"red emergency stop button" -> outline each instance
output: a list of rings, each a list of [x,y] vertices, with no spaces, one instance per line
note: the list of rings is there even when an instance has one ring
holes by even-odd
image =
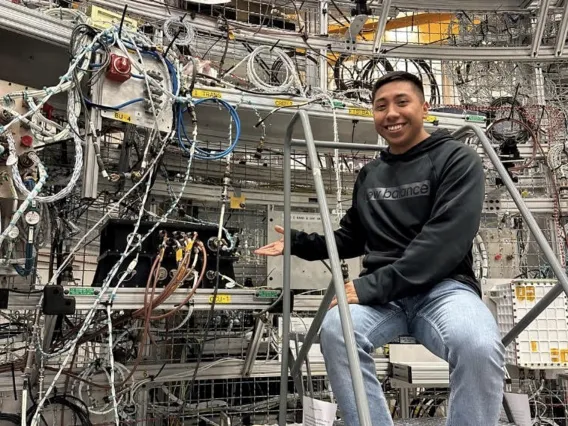
[[[20,141],[21,145],[22,145],[29,148],[33,146],[33,140],[32,136],[28,135],[25,135],[21,137]]]

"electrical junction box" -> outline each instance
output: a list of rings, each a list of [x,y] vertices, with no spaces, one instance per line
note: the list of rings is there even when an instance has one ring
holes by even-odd
[[[101,114],[103,118],[114,120],[144,128],[151,129],[155,128],[155,119],[147,100],[152,97],[157,114],[158,127],[161,132],[167,133],[171,131],[173,119],[173,110],[171,101],[163,92],[159,94],[159,89],[150,84],[153,93],[149,94],[146,82],[141,76],[141,71],[133,64],[143,65],[146,73],[159,82],[164,90],[172,91],[172,84],[170,75],[166,65],[153,54],[142,53],[142,63],[135,52],[131,52],[129,59],[132,64],[131,71],[132,77],[124,81],[114,81],[108,78],[100,78],[98,84],[93,87],[94,92],[92,101],[110,109],[102,109]],[[118,57],[124,57],[124,53],[117,48],[113,48],[110,53]],[[117,105],[122,107],[116,109]]]
[[[568,314],[566,294],[562,292],[547,309],[538,316],[506,349],[506,363],[520,367],[534,369],[568,369]],[[496,304],[497,320],[502,336],[503,336],[516,324],[557,284],[556,280],[514,280],[507,284],[497,285],[491,292],[491,298]]]
[[[306,261],[292,255],[291,266],[291,289],[298,290],[308,290],[323,289],[327,288],[331,280],[332,276],[330,272],[321,261]],[[293,229],[301,230],[308,233],[318,232],[323,236],[323,228],[320,213],[292,213],[291,221]],[[269,276],[267,284],[271,287],[282,287],[283,277],[283,257],[278,256],[276,257],[268,257],[267,263]],[[278,225],[283,226],[283,211],[269,210],[268,214],[267,229],[268,242],[276,241],[283,236],[275,232],[274,226]],[[361,263],[362,258],[345,260],[349,267],[349,278],[353,279],[359,276],[362,268]],[[331,214],[332,225],[334,230],[339,228],[339,220],[336,214]],[[330,265],[329,261],[325,261]]]

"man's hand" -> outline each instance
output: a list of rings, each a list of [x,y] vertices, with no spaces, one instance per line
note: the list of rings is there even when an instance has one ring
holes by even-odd
[[[282,237],[280,240],[268,244],[255,250],[253,254],[264,256],[278,256],[283,254],[284,246],[284,241]],[[275,226],[275,231],[283,236],[284,233],[284,228],[280,226]]]
[[[359,304],[359,301],[353,282],[351,281],[346,284],[345,285],[345,290],[347,298],[347,302],[350,304]],[[331,303],[329,309],[330,309],[337,305],[337,299],[335,296]]]

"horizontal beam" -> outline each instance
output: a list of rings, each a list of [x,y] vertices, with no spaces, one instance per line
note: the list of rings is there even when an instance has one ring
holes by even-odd
[[[257,290],[241,289],[218,290],[218,297],[215,306],[215,310],[262,310],[273,304],[274,299],[261,299],[256,297]],[[145,288],[128,288],[122,287],[117,290],[112,306],[112,310],[135,310],[144,307]],[[65,292],[76,299],[76,309],[81,311],[91,309],[100,289],[96,287],[90,287],[64,286]],[[31,295],[9,292],[8,310],[35,310],[40,298],[40,293]],[[294,311],[316,311],[321,301],[323,296],[313,295],[299,295],[295,297],[294,306]],[[208,310],[212,307],[211,300],[214,289],[199,289],[192,299],[194,310]],[[169,310],[179,305],[186,297],[189,289],[177,289],[165,302],[160,305],[159,309]],[[156,289],[155,298],[160,295],[163,289]],[[97,309],[107,309],[103,304],[99,304]],[[103,296],[102,301],[107,301],[107,297]],[[41,285],[37,289],[42,289]]]
[[[132,378],[135,382],[153,377],[152,381],[148,380],[148,386],[172,382],[190,381],[196,367],[196,363],[162,364],[164,363],[141,365],[134,373]],[[196,380],[238,379],[243,377],[242,372],[245,360],[237,359],[228,359],[224,361],[200,362],[199,370]],[[265,378],[280,377],[280,362],[276,360],[272,361],[256,360],[251,367],[249,378]],[[328,376],[322,359],[310,360],[310,373],[312,377]],[[377,375],[381,378],[387,377],[389,364],[388,358],[376,355],[375,359]],[[14,392],[13,379],[11,373],[1,373],[0,378],[0,392]],[[44,383],[52,383],[56,372],[46,369]],[[89,379],[96,384],[107,385],[107,381],[99,375]],[[22,382],[16,373],[16,391],[22,391]],[[66,380],[66,375],[61,375],[58,382],[63,384]],[[306,376],[305,365],[302,370],[303,375]],[[94,386],[91,390],[97,390]]]
[[[483,61],[481,60],[528,62],[536,60],[531,53],[531,46],[511,47],[496,47],[492,46],[470,47],[442,45],[421,45],[385,43],[381,46],[388,53],[388,57],[408,59]],[[65,46],[69,43],[71,30],[69,26],[49,18],[39,12],[5,1],[0,3],[0,27],[24,35],[36,38],[49,43]],[[184,12],[170,8],[171,16],[163,5],[141,4],[134,0],[93,0],[92,4],[120,12],[128,5],[128,13],[153,21],[183,16]],[[264,44],[273,45],[278,43],[279,47],[305,48],[305,43],[302,38],[302,34],[287,31],[283,31],[279,34],[269,33],[258,33],[256,29],[236,29],[233,34],[237,40],[254,40]],[[355,52],[341,41],[331,43],[331,50],[338,53],[355,54],[373,56],[372,42],[357,43]],[[190,23],[198,30],[223,37],[224,32],[218,29],[217,19],[198,15]],[[544,46],[539,49],[538,62],[558,61],[555,46]],[[315,50],[329,49],[330,39],[326,36],[310,35],[310,44]],[[454,10],[463,10],[463,5]],[[420,8],[424,7],[420,1]]]

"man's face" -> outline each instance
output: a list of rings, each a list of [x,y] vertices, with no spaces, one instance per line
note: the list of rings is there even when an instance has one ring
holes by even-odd
[[[375,129],[388,143],[393,153],[397,154],[402,153],[423,140],[427,134],[424,129],[423,120],[426,116],[428,111],[428,106],[416,87],[411,82],[403,81],[395,81],[384,85],[376,92],[373,106]]]

